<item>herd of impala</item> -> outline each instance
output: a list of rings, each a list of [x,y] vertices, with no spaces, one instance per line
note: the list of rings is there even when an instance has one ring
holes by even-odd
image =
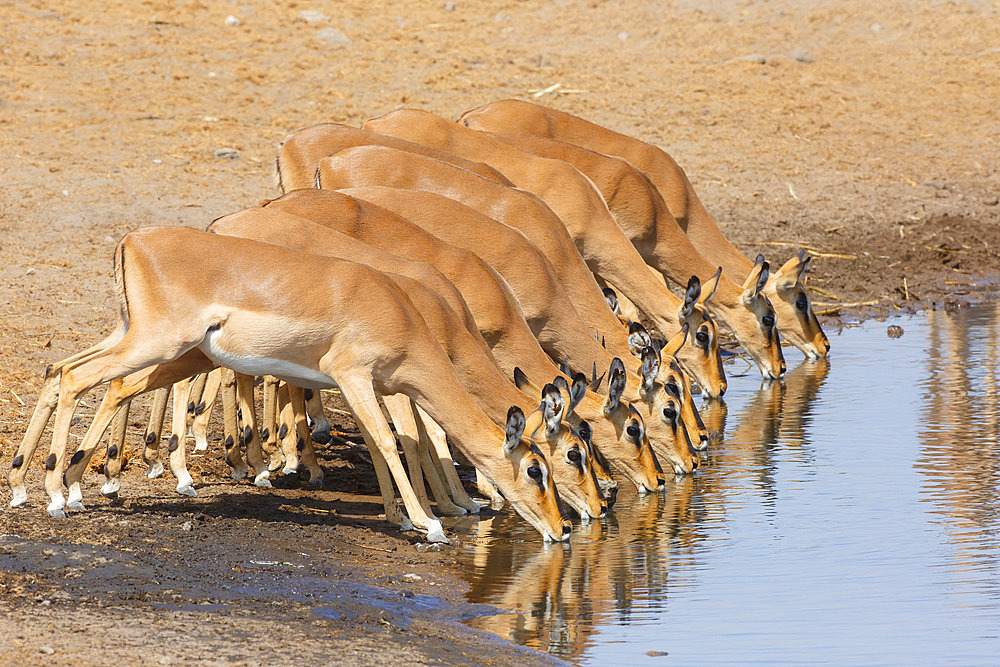
[[[726,392],[717,321],[723,322],[766,379],[785,372],[781,337],[815,360],[830,348],[801,281],[809,259],[801,253],[773,272],[762,256],[751,263],[723,236],[672,157],[658,148],[566,113],[523,101],[504,100],[466,112],[456,124],[421,110],[398,110],[356,128],[328,123],[300,130],[283,140],[277,155],[278,198],[216,220],[205,230],[150,226],[127,234],[114,250],[115,289],[120,308],[118,328],[105,340],[48,368],[34,412],[7,476],[14,507],[27,503],[26,471],[53,411],[55,416],[44,482],[52,517],[83,509],[81,477],[110,425],[103,494],[118,494],[129,403],[139,393],[156,391],[143,457],[151,478],[163,473],[158,444],[171,386],[174,404],[167,457],[180,494],[196,495],[184,457],[188,412],[194,412],[195,450],[207,449],[207,422],[216,397],[223,399],[225,455],[236,479],[252,476],[257,485],[268,486],[271,472],[308,469],[311,484],[323,480],[312,443],[330,440],[318,389],[339,390],[371,453],[388,521],[446,540],[425,488],[442,515],[479,511],[456,474],[450,444],[476,468],[480,491],[494,502],[506,501],[548,541],[569,539],[568,508],[585,520],[602,516],[614,499],[616,471],[644,493],[664,489],[664,472],[691,474],[709,437],[691,396],[693,382],[711,398]],[[106,382],[109,387],[78,450],[65,462],[69,430],[77,403],[87,391]],[[255,415],[254,377],[264,377],[263,416]],[[669,290],[671,282],[684,290],[681,299]]]

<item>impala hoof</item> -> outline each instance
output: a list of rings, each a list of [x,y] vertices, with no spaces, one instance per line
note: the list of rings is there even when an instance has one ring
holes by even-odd
[[[197,493],[194,487],[190,484],[185,484],[187,485],[178,486],[176,490],[178,494],[191,497],[197,497]]]
[[[248,477],[248,468],[244,467],[234,469],[232,476],[232,480],[242,480]]]
[[[437,515],[450,516],[465,516],[469,513],[465,508],[455,504],[447,505],[442,505],[441,503],[437,503],[436,510]]]
[[[259,487],[269,488],[273,487],[269,479],[269,473],[265,471],[256,476],[254,480],[254,484]]]
[[[64,502],[61,498],[59,501],[55,501],[51,502],[47,509],[50,516],[54,518],[65,518]]]
[[[149,467],[146,473],[146,476],[151,479],[157,478],[163,475],[164,469],[162,462],[158,461],[154,461]]]
[[[116,498],[120,489],[120,480],[114,479],[116,480],[109,480],[102,486],[101,491],[102,495],[109,498]]]
[[[193,450],[197,452],[202,451],[207,451],[208,447],[207,440],[197,440],[196,438],[196,443]]]
[[[296,468],[287,467],[282,470],[282,475],[293,475],[297,473],[297,468]]]
[[[321,475],[315,478],[311,478],[308,483],[310,486],[318,488],[323,486],[324,477]]]
[[[86,510],[86,508],[81,501],[77,500],[68,501],[67,508],[71,510],[84,511]]]
[[[448,539],[440,526],[440,522],[437,522],[439,527],[429,530],[427,534],[427,541],[433,543],[443,543],[447,544],[451,542]]]
[[[25,488],[16,488],[12,490],[12,498],[10,502],[10,507],[22,507],[27,501],[27,492]]]

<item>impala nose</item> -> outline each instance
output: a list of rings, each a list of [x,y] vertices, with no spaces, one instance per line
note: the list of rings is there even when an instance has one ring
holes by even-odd
[[[608,506],[603,504],[601,505],[601,509],[600,516],[602,516],[602,517],[606,515],[608,510]]]
[[[724,384],[720,387],[719,394],[719,398],[723,397],[726,392],[727,388],[728,387]]]
[[[828,339],[824,338],[824,345],[826,349],[826,350],[828,353],[831,347],[830,343]]]
[[[569,535],[571,533],[572,527],[570,523],[568,522],[564,522],[562,532],[563,536]]]
[[[663,488],[665,485],[665,478],[659,477],[657,479],[657,488]]]

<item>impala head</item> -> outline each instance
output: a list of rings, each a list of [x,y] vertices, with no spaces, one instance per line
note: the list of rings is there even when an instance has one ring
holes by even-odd
[[[830,348],[829,341],[811,307],[810,301],[801,279],[811,259],[804,250],[789,260],[775,273],[771,275],[763,291],[771,301],[781,335],[789,342],[805,354],[808,359],[815,360],[826,356]]]
[[[677,378],[668,374],[667,381],[677,394],[671,392],[660,377],[661,364],[662,360],[659,352],[655,347],[649,346],[642,350],[640,372],[642,385],[639,393],[646,411],[646,420],[654,446],[669,467],[677,474],[684,474],[692,472],[698,467],[698,459],[693,448],[682,418],[682,403],[679,391],[683,385]]]
[[[616,467],[624,473],[627,478],[635,484],[641,494],[663,489],[664,480],[657,460],[646,435],[645,425],[640,415],[634,407],[622,398],[626,385],[627,376],[623,362],[617,357],[613,359],[607,376],[608,380],[607,393],[603,400],[602,410],[606,419],[598,421],[610,432],[602,442],[603,450]]]
[[[572,379],[572,384],[568,383],[562,375],[558,376],[554,379],[552,384],[559,389],[566,403],[564,418],[573,428],[582,441],[587,445],[587,453],[590,458],[600,491],[607,501],[608,508],[612,506],[616,497],[618,482],[612,477],[607,460],[593,444],[593,429],[583,416],[576,413],[576,408],[586,398],[588,386],[586,377],[581,373],[576,373]],[[594,383],[600,383],[596,376],[596,364]],[[515,374],[520,370],[515,368]]]
[[[547,459],[537,445],[523,437],[526,424],[525,416],[520,408],[513,406],[508,410],[503,452],[510,464],[510,468],[502,467],[502,475],[499,468],[491,481],[521,516],[540,532],[546,541],[564,541],[569,539],[571,525],[563,516],[559,506],[560,500]]]
[[[554,480],[561,490],[561,498],[585,520],[603,517],[607,509],[598,486],[587,444],[563,420],[566,404],[560,390],[553,384],[547,384],[542,390],[542,395],[540,407],[528,417],[526,430],[532,440],[548,448],[550,465]]]
[[[676,355],[688,339],[688,328],[686,323],[681,331],[668,341],[660,351],[660,359],[661,369],[659,378],[668,394],[679,398],[681,402],[683,422],[695,450],[703,450],[707,448],[709,439],[707,430],[692,396],[690,380],[686,373],[682,371],[676,359]]]
[[[741,301],[752,318],[744,317],[745,330],[739,331],[740,325],[734,325],[734,332],[744,349],[757,365],[765,379],[776,379],[784,373],[786,368],[781,348],[774,310],[770,301],[763,291],[769,277],[769,265],[762,254],[757,256],[755,263],[742,287],[743,291]]]
[[[714,398],[721,397],[726,391],[727,383],[719,347],[720,336],[717,323],[707,311],[705,305],[714,294],[721,272],[717,273],[703,288],[697,276],[691,276],[685,293],[684,300],[678,311],[678,318],[682,325],[687,325],[692,343],[679,349],[676,355],[685,370],[692,375],[708,396]],[[633,348],[633,354],[637,354],[637,350]]]

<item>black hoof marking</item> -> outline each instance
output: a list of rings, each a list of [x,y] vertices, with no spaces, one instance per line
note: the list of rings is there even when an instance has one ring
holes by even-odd
[[[234,444],[234,440],[232,435],[230,435],[226,437],[225,442],[225,446],[228,450],[232,448]],[[228,464],[228,459],[227,462]]]
[[[46,460],[45,466],[47,471],[51,471],[55,469],[56,463],[56,454],[50,454]]]
[[[111,445],[108,449],[107,455],[108,459],[112,459],[116,457],[118,453],[118,449],[116,445]]]
[[[206,407],[205,403],[202,400],[194,409],[194,415],[196,416],[201,415],[205,411]]]
[[[145,439],[145,444],[148,446],[152,446],[157,440],[157,434],[151,432],[146,434]]]
[[[246,426],[244,430],[243,437],[243,441],[245,445],[250,443],[252,439],[252,435],[253,433],[251,427]]]
[[[72,457],[70,463],[71,465],[75,465],[79,464],[84,457],[84,451],[76,451]]]
[[[297,451],[301,451],[304,449],[304,445],[305,445],[304,439],[300,438],[297,441],[296,448],[297,446]]]
[[[18,469],[23,465],[24,459],[23,455],[18,454],[13,460],[11,465],[12,469]]]
[[[309,389],[304,389],[304,399],[307,401],[311,400],[313,396],[313,390]]]
[[[278,439],[283,439],[287,436],[288,432],[288,428],[287,424],[282,424],[279,430],[278,435]]]
[[[177,435],[172,435],[168,442],[168,452],[171,453],[177,449],[179,445],[179,440]]]
[[[261,438],[263,441],[267,441],[269,437],[270,433],[268,428],[265,428],[261,433]]]
[[[238,409],[237,412],[237,417],[238,419],[242,419],[243,415],[242,414],[242,409]]]
[[[190,413],[194,412],[195,406],[195,405],[192,400],[188,404],[187,408],[187,412]]]

